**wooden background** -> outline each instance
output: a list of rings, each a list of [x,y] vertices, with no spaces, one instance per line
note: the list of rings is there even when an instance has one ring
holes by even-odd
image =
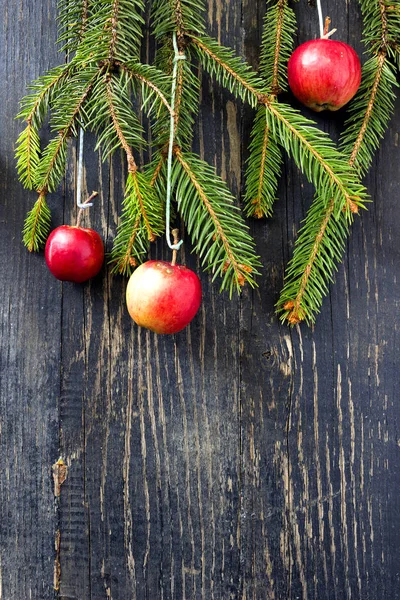
[[[139,329],[130,321],[124,303],[125,281],[104,272],[88,285],[61,284],[49,275],[42,255],[30,255],[20,243],[23,218],[35,199],[17,181],[13,156],[15,140],[22,126],[13,119],[28,82],[63,59],[55,51],[55,0],[0,0],[2,19],[0,26],[0,199],[1,254],[0,319],[0,600],[173,600],[313,600],[395,600],[400,598],[400,468],[399,371],[400,191],[399,105],[366,181],[374,202],[355,224],[342,265],[314,330],[303,326],[292,329],[280,325],[273,311],[295,235],[313,192],[290,161],[286,162],[273,219],[250,224],[265,266],[258,291],[247,290],[231,303],[203,273],[204,299],[200,313],[189,328],[175,336],[161,337]],[[227,180],[239,199],[252,112],[205,78],[195,144]],[[257,65],[265,0],[208,0],[209,31]],[[124,175],[118,160],[102,165],[87,141],[85,184],[102,195],[88,220],[111,245],[120,208]],[[324,5],[341,37],[362,52],[359,8],[355,0]],[[50,197],[54,226],[75,219],[73,158],[64,187]],[[299,20],[298,43],[318,34],[317,10],[302,0],[295,7]],[[55,499],[52,466],[61,456],[69,469],[59,497]],[[322,114],[317,121],[336,138],[344,117]],[[53,590],[54,565],[59,554],[61,573],[59,593]],[[198,268],[187,244],[184,255],[189,267]],[[163,241],[153,250],[153,256],[163,256]]]

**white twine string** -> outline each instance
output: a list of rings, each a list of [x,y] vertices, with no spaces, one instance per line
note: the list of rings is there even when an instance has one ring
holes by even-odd
[[[78,164],[77,182],[76,193],[76,199],[78,208],[83,209],[89,208],[94,204],[89,202],[83,203],[81,202],[82,190],[83,168],[83,156],[84,136],[84,132],[82,126],[79,131],[79,141]]]
[[[167,168],[167,182],[166,205],[166,238],[168,246],[171,250],[178,250],[183,242],[182,240],[175,244],[171,244],[170,231],[171,190],[173,147],[175,128],[175,101],[177,81],[177,77],[178,61],[186,59],[185,55],[181,54],[178,49],[176,33],[174,31],[173,35],[174,61],[172,77],[171,102],[170,125],[169,145],[168,149]]]
[[[323,15],[322,11],[321,0],[317,0],[317,5],[319,21],[320,35],[321,39],[324,35],[324,22]]]
[[[320,0],[317,0],[317,4],[319,21],[320,33],[320,37],[324,39],[327,39],[334,34],[337,30],[336,28],[333,29],[325,33],[325,22],[323,18],[322,9]],[[329,29],[330,19],[328,16],[327,18],[327,25],[326,29]]]

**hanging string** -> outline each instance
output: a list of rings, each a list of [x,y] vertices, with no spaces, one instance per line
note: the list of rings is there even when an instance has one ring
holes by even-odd
[[[178,61],[186,59],[185,55],[179,52],[176,34],[174,31],[172,40],[174,51],[173,68],[172,79],[171,100],[170,129],[168,153],[167,164],[167,182],[166,205],[166,238],[168,246],[171,250],[178,250],[183,242],[181,239],[178,243],[172,244],[170,234],[170,223],[171,201],[171,189],[173,148],[175,128],[175,101],[177,82]]]
[[[78,163],[77,183],[76,194],[76,199],[78,208],[83,209],[89,208],[94,205],[88,201],[81,203],[82,191],[83,167],[83,156],[84,136],[84,132],[82,126],[79,131],[79,140]]]
[[[321,39],[324,35],[324,21],[322,11],[321,0],[317,0],[317,5],[319,21],[320,35]]]
[[[331,21],[330,17],[326,17],[324,21],[322,10],[321,1],[322,0],[317,0],[317,5],[319,21],[320,35],[321,38],[327,39],[338,30],[335,28],[329,31],[329,28]]]

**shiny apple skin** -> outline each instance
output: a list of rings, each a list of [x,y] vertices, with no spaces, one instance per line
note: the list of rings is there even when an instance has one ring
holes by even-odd
[[[126,299],[128,311],[132,319],[139,325],[159,334],[174,334],[185,328],[195,316],[201,304],[202,289],[199,278],[193,271],[182,265],[164,261],[150,260],[139,266],[131,276],[128,282],[126,293]]]
[[[45,259],[48,267],[52,274],[59,280],[80,283],[84,282],[98,274],[104,262],[104,247],[103,242],[99,234],[92,229],[67,225],[63,225],[53,230],[49,236],[45,248]]]
[[[352,47],[341,41],[320,38],[303,43],[297,48],[290,57],[288,64],[288,81],[291,89],[296,98],[306,106],[317,112],[325,110],[336,111],[346,104],[354,96],[358,89],[361,81],[361,65],[358,56]]]

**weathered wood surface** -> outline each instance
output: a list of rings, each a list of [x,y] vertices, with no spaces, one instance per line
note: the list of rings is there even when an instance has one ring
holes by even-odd
[[[104,272],[87,286],[63,285],[49,276],[42,256],[29,255],[20,243],[23,219],[34,198],[16,180],[12,149],[20,127],[13,119],[28,82],[61,59],[55,52],[55,0],[0,0],[2,14],[0,80],[1,243],[0,338],[0,600],[157,600],[237,600],[330,599],[394,600],[400,597],[400,519],[399,322],[400,237],[399,106],[366,182],[374,202],[354,226],[345,258],[314,330],[302,326],[291,330],[280,325],[273,311],[297,228],[313,195],[290,161],[286,161],[274,217],[268,222],[251,223],[265,267],[259,289],[231,302],[203,274],[204,300],[200,314],[188,329],[173,337],[161,337],[136,329],[123,306],[125,282]],[[240,196],[251,112],[205,79],[196,144]],[[264,0],[210,0],[208,12],[211,32],[257,65]],[[118,162],[105,166],[89,148],[86,152],[86,189],[99,189],[102,199],[89,217],[111,245],[120,206],[123,175]],[[354,1],[324,4],[341,36],[361,51],[359,8]],[[72,167],[63,187],[51,200],[55,225],[74,218]],[[299,18],[299,43],[317,34],[317,12],[303,0],[295,7]],[[58,498],[54,497],[52,466],[61,456],[69,469]],[[318,116],[319,123],[336,137],[341,121],[340,116]],[[54,562],[59,554],[61,574],[59,593],[53,590]],[[185,250],[186,262],[196,269],[196,259]],[[153,251],[160,257],[163,243]]]

